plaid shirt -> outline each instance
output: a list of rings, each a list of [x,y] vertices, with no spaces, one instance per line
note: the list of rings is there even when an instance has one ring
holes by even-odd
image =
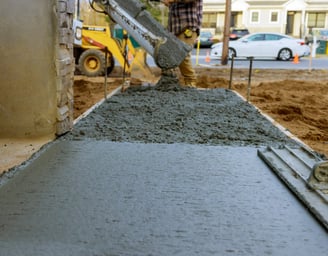
[[[199,32],[201,26],[202,18],[203,0],[179,0],[175,3],[171,3],[169,7],[168,30],[174,34],[178,35],[188,29]]]

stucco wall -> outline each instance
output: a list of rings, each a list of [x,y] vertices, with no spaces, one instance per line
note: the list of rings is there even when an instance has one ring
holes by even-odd
[[[0,0],[0,7],[1,20],[0,25],[1,36],[0,47],[0,116],[0,137],[27,137],[49,135],[55,135],[59,130],[58,126],[60,119],[67,119],[66,130],[72,121],[69,113],[64,117],[59,115],[60,104],[65,105],[70,109],[68,96],[69,86],[72,87],[72,73],[70,48],[60,46],[63,31],[59,28],[60,24],[60,9],[75,1],[63,0],[31,0],[27,1],[15,0]],[[61,71],[66,65],[70,66],[69,71]],[[63,85],[62,76],[68,81]],[[65,22],[64,26],[71,26]]]

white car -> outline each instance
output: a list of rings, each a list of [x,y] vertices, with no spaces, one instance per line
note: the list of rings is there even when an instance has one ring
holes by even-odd
[[[241,38],[235,41],[229,41],[229,48],[228,55],[230,60],[234,54],[235,58],[244,58],[253,57],[256,59],[275,59],[287,61],[296,56],[301,57],[310,55],[310,48],[305,44],[304,40],[300,39],[296,39],[290,36],[282,34],[276,33],[252,33]],[[221,59],[223,43],[217,43],[211,46],[211,50],[210,57],[213,59]]]

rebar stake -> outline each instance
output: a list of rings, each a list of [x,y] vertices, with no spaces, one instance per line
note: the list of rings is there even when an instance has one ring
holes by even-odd
[[[234,59],[235,55],[233,52],[231,62],[230,76],[229,85],[229,89],[231,89],[232,85],[232,79],[233,73]]]
[[[249,72],[248,81],[247,96],[247,102],[249,101],[251,88],[251,83],[252,67],[254,57],[248,57],[246,58],[250,60]]]
[[[108,50],[106,46],[105,51],[105,67],[104,74],[105,72],[104,83],[104,96],[106,102],[107,100],[107,74],[108,76],[107,71],[107,66]]]

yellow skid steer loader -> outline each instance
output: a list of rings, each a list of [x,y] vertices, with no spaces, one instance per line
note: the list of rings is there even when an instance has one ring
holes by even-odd
[[[159,78],[156,77],[151,70],[146,61],[146,51],[140,47],[134,46],[134,45],[130,37],[123,30],[123,38],[114,37],[113,31],[109,25],[105,26],[83,25],[81,33],[81,45],[74,45],[74,53],[77,69],[84,75],[92,77],[105,75],[105,73],[110,74],[113,70],[115,66],[115,61],[117,61],[123,69],[126,75],[131,76],[131,77],[152,83],[156,83]]]
[[[81,33],[81,47],[75,50],[75,56],[80,70],[87,75],[94,76],[102,74],[103,70],[110,71],[114,68],[114,58],[118,60],[123,69],[130,73],[131,78],[140,78],[142,82],[156,83],[160,79],[155,77],[146,62],[146,53],[150,54],[153,58],[155,63],[162,71],[161,76],[171,74],[171,70],[179,66],[193,48],[184,43],[171,33],[170,33],[157,21],[152,16],[146,9],[146,6],[138,0],[89,0],[90,5],[95,11],[104,13],[115,23],[121,26],[142,48],[137,48],[133,46],[129,37],[120,42],[112,36],[112,32],[109,26],[105,27],[89,26],[83,26]],[[130,64],[129,56],[133,59]]]

